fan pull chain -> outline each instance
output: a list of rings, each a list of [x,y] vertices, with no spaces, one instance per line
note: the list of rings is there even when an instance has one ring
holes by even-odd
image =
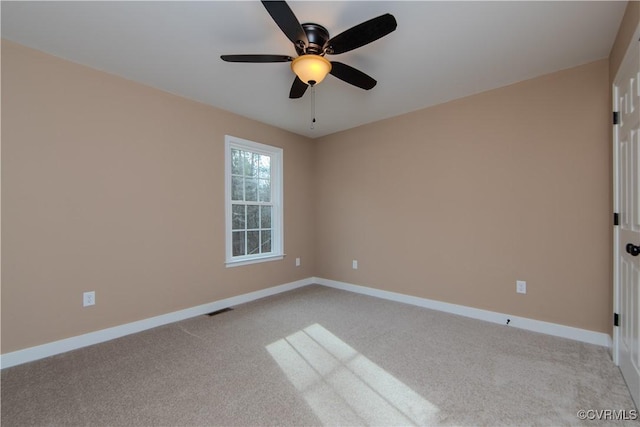
[[[316,119],[315,116],[315,86],[311,86],[311,120],[310,129],[314,131]]]

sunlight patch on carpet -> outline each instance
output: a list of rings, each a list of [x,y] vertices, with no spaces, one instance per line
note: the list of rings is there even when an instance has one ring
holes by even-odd
[[[324,425],[344,425],[367,424],[390,425],[424,425],[436,422],[439,409],[392,375],[357,351],[319,324],[314,324],[266,346],[267,350],[290,381],[302,395]]]

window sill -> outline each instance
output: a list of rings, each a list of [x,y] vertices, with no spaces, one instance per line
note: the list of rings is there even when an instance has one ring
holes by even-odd
[[[263,257],[247,259],[231,261],[228,261],[224,264],[227,268],[259,263],[271,261],[275,261],[284,259],[284,254],[279,255],[271,255]]]

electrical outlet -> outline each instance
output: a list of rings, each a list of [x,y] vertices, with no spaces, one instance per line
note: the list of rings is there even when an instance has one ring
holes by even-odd
[[[298,268],[301,264],[301,260],[298,256],[298,258],[296,258],[295,263],[295,264]]]
[[[89,292],[84,292],[83,295],[83,305],[84,307],[88,306],[92,306],[95,305],[95,291],[91,291]]]
[[[353,260],[352,263],[352,269],[357,270],[358,268],[358,262],[357,260]]]
[[[526,281],[517,280],[516,283],[516,289],[517,293],[524,294],[526,294]]]

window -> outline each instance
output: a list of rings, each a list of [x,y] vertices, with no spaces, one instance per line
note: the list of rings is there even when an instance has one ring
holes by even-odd
[[[282,166],[282,149],[226,135],[225,141],[226,231],[226,266],[233,266],[279,259],[283,259]]]

